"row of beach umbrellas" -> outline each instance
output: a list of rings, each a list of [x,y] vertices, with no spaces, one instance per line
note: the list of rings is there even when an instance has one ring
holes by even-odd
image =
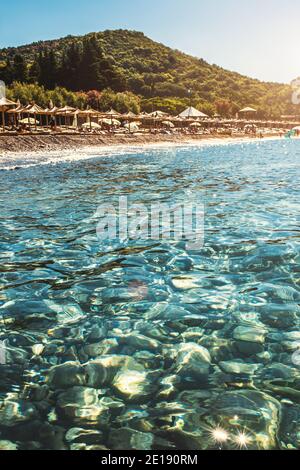
[[[4,113],[16,116],[24,115],[28,116],[19,120],[20,123],[36,126],[39,122],[36,116],[51,116],[55,118],[60,116],[69,117],[85,117],[89,120],[82,127],[96,128],[100,126],[90,120],[94,117],[97,117],[99,123],[117,127],[121,125],[119,119],[133,121],[125,125],[129,130],[137,130],[140,125],[139,120],[159,120],[165,126],[170,128],[175,127],[173,120],[182,121],[186,119],[201,118],[206,117],[203,113],[199,112],[193,108],[188,108],[187,112],[180,115],[174,118],[170,116],[166,113],[161,111],[155,111],[151,113],[142,113],[138,115],[131,112],[121,114],[113,109],[105,113],[91,109],[82,110],[74,108],[70,106],[66,106],[59,108],[54,106],[50,108],[43,109],[35,103],[25,106],[3,98],[0,102],[0,109],[2,112],[3,129],[5,121]]]
[[[84,128],[96,129],[101,127],[100,124],[104,125],[117,127],[121,125],[121,120],[129,121],[125,126],[131,131],[137,131],[143,120],[159,121],[161,125],[170,129],[175,127],[174,123],[188,121],[190,126],[194,128],[201,127],[203,121],[216,122],[216,119],[211,119],[205,114],[193,107],[189,107],[176,117],[171,116],[164,112],[159,110],[148,113],[143,112],[137,115],[132,112],[121,114],[112,109],[105,113],[92,109],[81,110],[70,106],[57,107],[50,103],[48,108],[44,109],[34,103],[23,107],[19,102],[14,102],[5,98],[0,98],[0,110],[2,113],[2,119],[3,129],[5,129],[5,112],[14,116],[15,122],[17,114],[23,118],[17,121],[24,124],[37,126],[40,122],[37,117],[46,116],[47,124],[49,116],[53,117],[56,125],[56,117],[73,118],[77,119],[77,117],[86,118],[88,121],[81,126]],[[248,113],[255,113],[256,110],[248,107],[240,111],[244,116]],[[97,118],[99,123],[93,122],[91,118]],[[24,119],[23,115],[27,116]]]

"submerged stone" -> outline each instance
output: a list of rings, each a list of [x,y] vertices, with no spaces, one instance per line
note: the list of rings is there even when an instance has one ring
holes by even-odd
[[[179,277],[174,277],[171,282],[172,282],[173,287],[174,287],[179,290],[188,290],[198,288],[200,287],[200,281],[198,277],[194,276],[177,276]]]
[[[165,426],[164,431],[164,437],[166,438],[175,444],[176,448],[183,450],[208,450],[212,444],[211,437],[208,430],[209,428],[203,420],[202,414],[197,410],[195,411],[191,409],[186,412],[182,411],[179,416],[173,416],[169,425]]]
[[[287,449],[300,450],[300,405],[294,404],[290,406],[283,406],[282,413],[282,418],[280,426],[279,437],[281,448],[287,450]]]
[[[176,367],[175,371],[181,380],[180,388],[198,388],[209,387],[209,381],[211,358],[207,349],[195,343],[187,343],[179,346],[176,361]]]
[[[103,439],[103,434],[101,431],[93,429],[74,428],[70,428],[67,432],[65,436],[66,441],[70,443],[78,443],[93,444],[97,444],[102,443]]]
[[[300,374],[298,369],[296,368],[279,363],[273,363],[268,366],[264,367],[261,372],[261,378],[264,380],[273,381],[277,383],[290,383],[296,379],[300,380]]]
[[[110,448],[114,450],[152,450],[152,446],[154,441],[154,437],[151,433],[147,433],[141,432],[128,428],[122,428],[120,429],[112,430],[109,435],[108,443]]]
[[[195,343],[182,343],[178,349],[176,361],[177,365],[182,367],[186,365],[190,365],[192,363],[204,363],[211,364],[211,357],[209,351],[203,347]]]
[[[124,369],[117,373],[114,379],[112,384],[116,392],[125,398],[127,401],[138,402],[144,401],[148,399],[153,391],[153,387],[148,375],[146,371],[142,371],[128,370]]]
[[[280,305],[274,304],[269,304],[260,308],[261,321],[265,324],[274,328],[281,330],[285,330],[299,326],[300,312],[300,307],[294,303],[292,304],[284,304]]]
[[[254,375],[261,365],[259,364],[250,364],[242,362],[234,361],[224,361],[219,363],[220,368],[225,372],[231,374],[235,374],[239,375],[241,374],[250,375]]]
[[[68,362],[58,366],[53,367],[49,372],[47,382],[51,388],[56,388],[61,389],[76,386],[85,385],[86,381],[85,372],[84,368],[79,363],[75,362]]]
[[[235,344],[235,345],[239,352],[240,353],[246,357],[257,356],[263,353],[264,351],[264,345],[259,343],[254,342],[238,341]]]
[[[197,327],[193,328],[187,328],[186,331],[183,332],[181,336],[187,343],[196,342],[201,340],[205,333],[205,330],[201,328]]]
[[[97,452],[108,451],[109,449],[102,445],[88,445],[84,443],[77,443],[75,444],[71,444],[70,449],[72,451],[86,451],[90,452],[92,451]]]
[[[101,362],[97,361],[93,361],[84,365],[85,378],[85,382],[88,387],[96,388],[100,388],[101,387],[106,383],[108,382],[108,372],[107,370]]]
[[[251,327],[242,327],[242,326],[236,328],[233,333],[233,338],[237,341],[242,341],[255,343],[264,344],[267,331],[262,329]]]
[[[103,405],[100,401],[101,393],[95,389],[84,387],[73,387],[64,392],[60,393],[57,400],[57,412],[66,418],[71,420],[75,423],[98,423],[102,425],[108,422],[109,416],[109,412],[108,407]]]
[[[32,351],[35,356],[39,356],[42,355],[43,352],[45,348],[46,347],[42,344],[37,344],[33,346],[32,347]]]
[[[219,396],[212,406],[212,412],[215,416],[216,424],[226,429],[230,433],[241,431],[247,433],[251,438],[252,446],[257,449],[262,450],[271,450],[276,448],[277,442],[277,436],[281,413],[281,405],[275,398],[262,392],[247,390],[233,392],[225,392]]]
[[[159,342],[151,338],[149,338],[143,335],[134,332],[123,336],[121,336],[119,340],[121,345],[129,346],[130,347],[134,349],[150,351],[159,352],[159,351],[161,347]]]
[[[37,411],[34,405],[29,402],[30,401],[21,400],[16,397],[10,396],[4,400],[0,400],[0,424],[5,427],[12,427],[17,425],[31,420],[37,417],[38,415]]]
[[[115,338],[107,338],[109,339],[105,339],[100,342],[92,344],[86,345],[83,349],[84,353],[88,356],[92,358],[96,358],[101,356],[106,355],[112,354],[116,352],[119,346],[118,340]]]
[[[52,311],[56,313],[57,319],[58,322],[64,325],[73,324],[79,322],[83,317],[84,319],[84,314],[81,309],[79,305],[75,304],[64,305],[56,304],[51,301],[44,301],[47,305]]]
[[[0,440],[0,451],[14,451],[18,450],[18,447],[16,443],[10,441],[4,440]]]

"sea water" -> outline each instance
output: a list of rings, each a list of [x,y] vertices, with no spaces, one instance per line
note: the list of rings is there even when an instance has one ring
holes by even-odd
[[[170,147],[127,151],[40,165],[19,158],[17,169],[0,171],[0,350],[0,448],[96,450],[109,449],[300,449],[300,296],[299,217],[300,143],[295,140],[269,141],[221,145]],[[183,239],[144,239],[98,240],[94,215],[102,205],[117,205],[121,197],[127,197],[129,204],[185,204],[192,199],[201,201],[204,207],[204,244],[196,250],[189,250]]]

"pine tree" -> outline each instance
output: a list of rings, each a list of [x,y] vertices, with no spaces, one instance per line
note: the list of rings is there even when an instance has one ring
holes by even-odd
[[[39,64],[39,60],[37,56],[36,56],[33,63],[32,64],[29,69],[28,75],[28,79],[30,83],[39,83],[40,79],[40,73],[41,73]]]
[[[45,86],[49,89],[54,89],[57,83],[57,74],[58,68],[57,63],[56,56],[52,48],[48,53],[48,82]]]
[[[26,63],[22,55],[18,54],[14,56],[13,71],[13,79],[22,83],[26,82],[28,77],[27,68]]]
[[[78,85],[79,89],[88,90],[96,89],[101,90],[109,87],[115,91],[124,91],[126,88],[126,82],[125,75],[119,72],[110,59],[104,56],[104,53],[95,35],[84,39],[82,49],[82,54],[78,72],[79,81]]]
[[[54,89],[57,83],[58,78],[57,74],[58,70],[56,56],[53,50],[47,50],[47,49],[39,54],[38,62],[38,66],[40,71],[39,76],[39,83],[47,89]]]
[[[13,81],[13,69],[9,57],[6,61],[6,64],[4,68],[2,69],[1,70],[0,78],[6,85],[10,85]]]
[[[74,91],[78,91],[80,89],[79,84],[79,68],[81,60],[81,53],[80,48],[78,43],[72,42],[68,48],[63,51],[63,55],[58,76],[58,83],[62,86]]]
[[[103,55],[103,53],[99,45],[95,36],[91,36],[93,37],[85,38],[83,41],[82,55],[79,67],[79,86],[84,90],[101,89],[105,86],[105,82],[101,74],[101,62]]]

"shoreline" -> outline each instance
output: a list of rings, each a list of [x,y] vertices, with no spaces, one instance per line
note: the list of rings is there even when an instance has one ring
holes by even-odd
[[[129,149],[167,147],[177,146],[210,145],[217,145],[244,142],[259,142],[273,139],[280,139],[280,136],[275,134],[263,138],[259,138],[255,136],[238,135],[234,136],[212,135],[177,135],[155,134],[99,135],[95,134],[91,135],[79,135],[65,134],[53,135],[32,135],[0,136],[0,169],[13,169],[19,166],[30,166],[40,164],[46,164],[64,161],[86,158],[91,158],[99,153],[102,155],[114,153],[118,154]]]

